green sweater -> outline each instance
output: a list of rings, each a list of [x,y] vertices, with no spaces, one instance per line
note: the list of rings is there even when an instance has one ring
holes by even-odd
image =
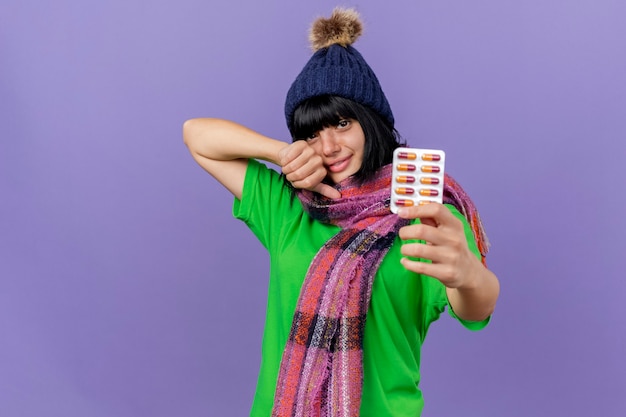
[[[374,281],[364,334],[363,383],[361,417],[418,417],[423,407],[422,393],[418,387],[420,379],[420,349],[430,324],[438,318],[448,304],[445,288],[438,280],[407,271],[401,264],[401,240],[397,238],[382,262]],[[244,221],[270,254],[270,275],[266,319],[262,347],[262,357],[257,387],[251,413],[251,417],[270,417],[274,394],[282,353],[288,337],[301,286],[310,263],[323,244],[339,231],[339,227],[314,221],[305,213],[299,200],[292,197],[290,190],[277,172],[254,160],[250,160],[245,179],[242,200],[235,199],[233,213],[235,217]],[[450,210],[464,222],[469,248],[480,258],[469,225],[456,209],[450,206]],[[464,326],[473,330],[479,330],[487,324],[488,319],[482,322],[468,322],[458,319]],[[451,316],[456,317],[449,308]]]

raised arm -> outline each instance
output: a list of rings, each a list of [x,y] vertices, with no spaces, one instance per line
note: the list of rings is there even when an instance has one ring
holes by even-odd
[[[280,165],[279,152],[289,144],[267,137],[239,124],[227,120],[206,118],[199,118],[186,121],[183,126],[183,135],[184,141],[196,162],[223,185],[237,198],[241,198],[248,159],[253,158],[265,160]]]
[[[321,182],[328,175],[321,159],[305,141],[299,141],[289,144],[263,135],[244,126],[227,120],[207,118],[199,118],[186,121],[183,127],[183,138],[193,157],[199,165],[215,178],[237,198],[241,198],[247,165],[250,158],[265,160],[281,167],[287,179],[297,188],[309,189],[333,198],[341,196],[337,190]]]

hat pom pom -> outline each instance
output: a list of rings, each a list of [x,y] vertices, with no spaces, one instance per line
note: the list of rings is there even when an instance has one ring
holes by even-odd
[[[314,52],[334,44],[338,44],[344,47],[348,46],[355,42],[362,33],[362,24],[359,14],[353,9],[349,9],[335,8],[330,18],[319,18],[313,22],[310,32],[309,39]]]

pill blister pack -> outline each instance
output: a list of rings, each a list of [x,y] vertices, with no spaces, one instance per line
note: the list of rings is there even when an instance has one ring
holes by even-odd
[[[391,190],[391,199],[390,208],[393,213],[397,213],[399,207],[406,207],[434,202],[442,203],[443,199],[445,152],[440,150],[409,148],[397,148],[393,155],[393,168]]]

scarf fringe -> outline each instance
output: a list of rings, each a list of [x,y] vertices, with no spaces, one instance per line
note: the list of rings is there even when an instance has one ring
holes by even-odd
[[[477,209],[475,205],[469,196],[455,179],[448,174],[444,174],[444,203],[451,204],[456,207],[459,211],[467,220],[472,230],[476,244],[481,255],[481,261],[486,266],[486,256],[489,250],[490,244],[483,224]]]
[[[299,190],[298,195],[307,213],[316,220],[341,226],[341,231],[327,242],[314,257],[303,283],[289,338],[282,357],[272,413],[272,417],[353,417],[358,415],[361,401],[363,340],[364,325],[370,299],[373,280],[380,263],[393,243],[400,228],[410,222],[392,214],[390,208],[391,164],[380,169],[376,176],[363,184],[358,184],[349,179],[337,185],[342,194],[342,199],[332,200],[306,190]],[[475,205],[459,184],[450,176],[445,174],[443,202],[455,206],[469,222],[484,265],[489,246],[485,230]]]

